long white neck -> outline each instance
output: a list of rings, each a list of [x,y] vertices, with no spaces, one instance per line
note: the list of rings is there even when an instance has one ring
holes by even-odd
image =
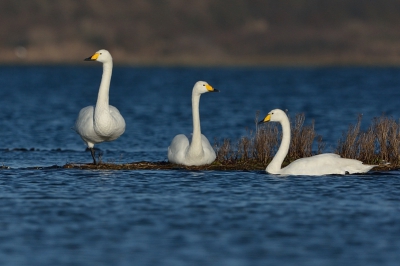
[[[204,153],[202,146],[201,135],[200,119],[199,110],[200,94],[197,92],[193,91],[192,96],[192,107],[193,125],[193,129],[192,140],[189,148],[188,151],[189,156],[202,156]]]
[[[266,171],[273,174],[278,173],[281,169],[282,164],[289,150],[291,136],[289,119],[285,116],[280,123],[282,127],[282,139],[281,144],[276,154],[270,164],[267,166]]]
[[[96,106],[96,109],[105,110],[109,111],[109,91],[112,72],[113,65],[112,61],[107,62],[103,63],[103,72],[99,90],[98,95]]]

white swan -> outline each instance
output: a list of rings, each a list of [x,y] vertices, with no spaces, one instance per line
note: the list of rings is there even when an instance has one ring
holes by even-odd
[[[174,137],[168,149],[168,160],[172,163],[190,166],[192,165],[196,166],[208,164],[212,163],[216,157],[216,153],[205,136],[201,134],[199,110],[200,95],[209,92],[219,92],[206,82],[202,81],[197,81],[193,88],[192,95],[192,105],[193,127],[193,132],[191,142],[189,140],[184,134],[180,134]]]
[[[296,160],[281,170],[281,166],[288,152],[290,143],[290,122],[285,112],[279,109],[276,109],[269,112],[265,118],[258,123],[260,124],[272,121],[281,123],[282,129],[282,142],[275,156],[266,169],[267,172],[272,174],[287,175],[307,175],[311,176],[335,174],[343,175],[347,173],[351,174],[356,173],[366,173],[376,165],[364,165],[361,161],[353,159],[342,158],[338,155],[333,153],[328,153],[300,159]]]
[[[109,105],[109,90],[113,65],[111,54],[106,50],[99,50],[92,56],[83,60],[88,61],[97,61],[103,63],[103,72],[98,94],[97,102],[95,106],[88,106],[82,109],[81,110],[75,123],[74,129],[81,137],[89,149],[90,149],[94,164],[96,164],[94,149],[94,144],[100,143],[106,141],[113,141],[123,134],[125,130],[125,121],[118,110],[118,109],[113,106]]]

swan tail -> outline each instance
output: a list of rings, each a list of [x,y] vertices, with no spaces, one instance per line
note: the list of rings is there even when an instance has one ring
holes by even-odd
[[[363,162],[360,162],[360,163],[351,167],[346,168],[345,170],[350,174],[365,173],[369,171],[377,165],[366,165],[361,163]]]

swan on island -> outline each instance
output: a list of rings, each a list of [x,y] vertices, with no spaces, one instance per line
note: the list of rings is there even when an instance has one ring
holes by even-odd
[[[193,127],[193,133],[191,139],[191,141],[183,134],[176,135],[168,148],[168,162],[189,166],[196,166],[210,164],[216,159],[216,154],[209,141],[201,132],[200,124],[199,105],[201,94],[209,92],[219,92],[206,82],[202,81],[198,81],[194,86],[192,92],[192,105]]]
[[[353,159],[341,158],[339,155],[332,153],[321,154],[309,157],[298,159],[294,161],[284,168],[281,168],[283,162],[289,150],[291,134],[290,129],[290,122],[285,112],[279,109],[271,110],[264,119],[258,123],[261,124],[268,122],[279,122],[282,127],[282,139],[281,144],[274,158],[266,168],[266,172],[271,174],[286,175],[300,175],[317,176],[322,175],[337,174],[341,175],[357,173],[365,173],[372,169],[376,165],[364,165],[361,161]]]
[[[125,130],[125,121],[117,108],[109,104],[109,91],[113,65],[112,56],[108,51],[103,49],[98,51],[90,57],[83,60],[88,61],[97,61],[103,63],[103,72],[98,94],[97,102],[95,106],[88,106],[80,110],[78,117],[73,128],[81,137],[86,144],[91,153],[93,159],[93,163],[97,164],[95,157],[94,145],[102,142],[115,140],[123,134]]]

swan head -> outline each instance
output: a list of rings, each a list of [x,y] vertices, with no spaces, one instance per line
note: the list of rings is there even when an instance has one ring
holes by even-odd
[[[258,124],[262,124],[268,122],[279,122],[286,118],[288,118],[287,117],[286,113],[282,110],[278,109],[273,109],[275,110],[272,110],[266,115],[264,119],[259,122]]]
[[[84,59],[84,61],[97,61],[103,63],[108,62],[112,62],[112,57],[110,53],[106,50],[104,49],[102,49],[98,51],[91,56],[87,58]]]
[[[209,92],[218,92],[220,91],[213,88],[213,87],[206,82],[204,81],[200,81],[196,82],[193,88],[193,92],[197,92],[197,93],[201,94]]]

